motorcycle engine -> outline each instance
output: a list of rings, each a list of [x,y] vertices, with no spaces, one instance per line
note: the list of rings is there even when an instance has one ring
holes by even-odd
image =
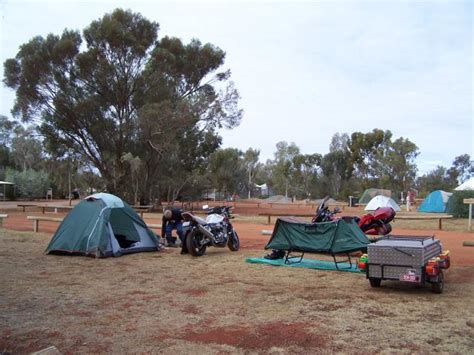
[[[220,224],[213,224],[215,225],[210,225],[212,234],[213,234],[215,241],[218,244],[222,244],[226,242],[226,237],[224,229],[222,225]]]

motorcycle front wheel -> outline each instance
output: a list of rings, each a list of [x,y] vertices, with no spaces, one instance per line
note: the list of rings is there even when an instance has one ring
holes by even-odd
[[[233,251],[238,251],[240,247],[240,241],[237,233],[234,229],[230,234],[227,244],[230,250]]]
[[[196,256],[200,256],[204,255],[207,247],[207,245],[202,245],[201,243],[204,238],[203,234],[197,230],[191,230],[193,231],[189,232],[186,238],[186,245],[188,250],[191,255]]]

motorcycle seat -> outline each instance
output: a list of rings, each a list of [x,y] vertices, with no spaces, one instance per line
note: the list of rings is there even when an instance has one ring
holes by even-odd
[[[207,224],[206,220],[198,216],[193,216],[195,221],[198,223],[202,225],[206,225]]]

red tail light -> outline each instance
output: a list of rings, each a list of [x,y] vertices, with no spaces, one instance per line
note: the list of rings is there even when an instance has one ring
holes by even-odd
[[[438,275],[439,271],[438,263],[434,261],[429,261],[425,266],[425,270],[426,274],[430,276],[434,276]]]

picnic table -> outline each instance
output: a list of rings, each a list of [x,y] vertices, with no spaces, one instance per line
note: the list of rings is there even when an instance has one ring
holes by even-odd
[[[271,211],[273,212],[262,212],[257,214],[260,216],[266,216],[267,218],[267,224],[271,224],[271,217],[286,217],[290,216],[297,217],[314,217],[315,213],[293,211],[291,212],[275,212]]]

